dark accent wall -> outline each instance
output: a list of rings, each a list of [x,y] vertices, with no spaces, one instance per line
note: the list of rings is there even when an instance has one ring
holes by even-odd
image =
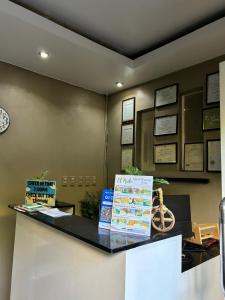
[[[219,62],[225,60],[225,55],[214,59],[157,79],[133,88],[111,95],[108,105],[108,153],[107,157],[108,165],[108,176],[109,186],[113,185],[115,174],[120,173],[121,151],[120,141],[121,125],[121,118],[122,100],[136,96],[136,125],[137,123],[137,115],[139,111],[150,109],[154,107],[154,91],[159,88],[170,85],[175,83],[179,83],[179,102],[182,94],[202,87],[204,91],[203,96],[205,101],[206,93],[206,74],[212,73],[219,70]],[[193,172],[180,172],[180,164],[177,165],[157,166],[155,171],[151,173],[154,176],[169,177],[173,178],[180,177],[196,178],[196,177],[210,179],[208,184],[201,183],[183,182],[172,181],[170,185],[165,188],[165,193],[170,194],[190,194],[191,202],[192,220],[199,223],[218,222],[218,209],[221,198],[221,173]],[[179,134],[171,139],[171,137],[160,137],[161,143],[178,142],[180,138]],[[211,139],[219,137],[219,132],[212,132],[207,133],[207,138]],[[163,114],[170,114],[174,112],[174,106],[168,106],[163,112]],[[139,160],[139,152],[136,150],[136,164]],[[139,133],[136,132],[136,140],[139,144]]]

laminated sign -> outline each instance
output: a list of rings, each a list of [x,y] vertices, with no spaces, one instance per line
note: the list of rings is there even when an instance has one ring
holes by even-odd
[[[28,180],[26,183],[26,187],[25,202],[26,204],[43,203],[47,204],[49,206],[55,206],[56,192],[56,181],[40,180]]]
[[[100,212],[99,227],[100,228],[110,229],[112,213],[113,194],[113,191],[111,190],[103,190],[101,202]]]
[[[111,230],[115,231],[126,232],[143,235],[150,235],[151,227],[152,196],[153,182],[153,177],[151,176],[118,175],[116,175],[115,180],[113,203],[111,226]]]

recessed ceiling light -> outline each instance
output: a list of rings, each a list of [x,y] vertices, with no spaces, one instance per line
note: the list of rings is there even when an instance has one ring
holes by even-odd
[[[47,59],[49,56],[49,54],[45,51],[43,50],[39,52],[40,57],[43,59]]]
[[[123,87],[124,84],[121,82],[116,82],[116,86],[120,88]]]

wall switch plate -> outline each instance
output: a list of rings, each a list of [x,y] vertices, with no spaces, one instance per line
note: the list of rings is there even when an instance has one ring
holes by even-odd
[[[90,176],[85,176],[85,186],[89,186],[90,184]]]
[[[82,176],[78,176],[77,181],[77,185],[79,186],[83,186],[83,177]]]
[[[67,186],[68,184],[68,177],[67,176],[63,176],[62,179],[62,186]]]
[[[70,176],[70,186],[73,186],[71,187],[75,186],[76,180],[75,176]]]
[[[92,186],[96,186],[96,176],[92,176]]]

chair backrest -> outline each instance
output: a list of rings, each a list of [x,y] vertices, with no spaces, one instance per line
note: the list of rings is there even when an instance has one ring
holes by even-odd
[[[192,228],[191,213],[190,200],[190,196],[188,195],[164,195],[164,204],[172,211],[175,216],[176,220],[175,228],[176,230],[180,230],[184,238],[192,236]]]

